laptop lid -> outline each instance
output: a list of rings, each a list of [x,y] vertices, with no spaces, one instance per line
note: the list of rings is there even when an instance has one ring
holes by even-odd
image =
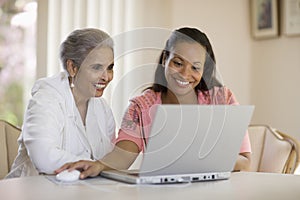
[[[141,164],[139,176],[126,177],[124,181],[129,180],[133,183],[162,183],[209,180],[225,179],[229,178],[230,173],[233,169],[245,134],[253,112],[254,106],[230,105],[164,105],[157,105],[146,150],[145,150]],[[103,172],[105,176],[110,178],[122,177],[121,172],[117,172],[116,177],[107,174],[107,172]]]

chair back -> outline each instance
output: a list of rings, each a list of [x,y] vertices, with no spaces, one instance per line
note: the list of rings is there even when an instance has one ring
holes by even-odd
[[[7,175],[10,170],[16,156],[17,156],[18,150],[18,145],[17,140],[20,134],[21,130],[21,129],[3,120],[0,120],[0,161],[1,159],[0,166],[0,179],[2,179]]]
[[[251,162],[251,171],[261,172],[282,173],[294,173],[299,163],[299,144],[297,140],[270,127],[266,125],[250,125],[248,128],[252,151]]]

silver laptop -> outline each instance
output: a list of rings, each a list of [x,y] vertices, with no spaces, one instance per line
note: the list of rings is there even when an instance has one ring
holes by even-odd
[[[154,119],[151,129],[150,135],[139,171],[131,171],[127,170],[121,171],[114,170],[104,171],[100,174],[104,177],[135,184],[154,184],[204,181],[213,180],[228,179],[233,169],[244,137],[253,113],[254,106],[249,105],[157,105],[152,119]]]

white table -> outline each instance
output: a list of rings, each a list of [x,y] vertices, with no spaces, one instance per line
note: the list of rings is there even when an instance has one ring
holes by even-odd
[[[9,179],[0,181],[0,200],[74,200],[83,200],[118,199],[122,200],[147,199],[156,200],[161,199],[165,200],[172,199],[181,199],[188,200],[192,199],[203,200],[209,199],[252,200],[300,200],[300,175],[291,175],[260,173],[251,173],[241,172],[232,174],[229,180],[180,184],[156,185],[134,185],[121,183],[98,177],[80,181],[70,184],[59,184],[51,181],[54,177],[47,178],[43,176]]]

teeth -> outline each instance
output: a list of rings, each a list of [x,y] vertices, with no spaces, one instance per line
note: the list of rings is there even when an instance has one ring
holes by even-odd
[[[180,84],[181,85],[188,85],[190,83],[187,81],[181,81],[177,79],[176,78],[176,82]]]
[[[105,87],[105,84],[95,84],[95,87],[101,89]]]

